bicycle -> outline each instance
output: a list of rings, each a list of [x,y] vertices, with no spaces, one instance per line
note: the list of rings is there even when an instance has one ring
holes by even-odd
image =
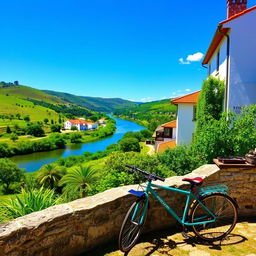
[[[125,216],[119,235],[118,244],[119,242],[119,249],[124,252],[130,251],[137,241],[142,231],[142,229],[145,223],[149,206],[150,194],[154,196],[179,223],[183,226],[183,230],[182,235],[186,238],[190,237],[187,233],[189,226],[196,236],[208,242],[212,242],[224,239],[235,227],[237,220],[237,210],[238,206],[235,200],[227,194],[228,187],[225,185],[219,185],[200,188],[203,183],[203,178],[197,177],[192,179],[186,178],[182,180],[189,182],[191,186],[190,191],[154,184],[151,182],[158,180],[163,182],[166,180],[154,174],[149,173],[130,165],[125,165],[130,169],[126,172],[132,174],[136,172],[143,175],[147,180],[147,181],[144,191],[130,190],[129,192],[137,197],[137,199],[132,205]],[[180,193],[186,195],[186,201],[182,216],[180,218],[176,213],[158,193],[153,188],[159,188]]]

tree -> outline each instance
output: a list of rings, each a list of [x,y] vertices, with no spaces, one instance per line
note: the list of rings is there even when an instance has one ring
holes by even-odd
[[[12,132],[10,127],[8,125],[6,128],[6,133],[10,134]]]
[[[44,118],[44,122],[46,125],[49,121],[49,119],[48,118]]]
[[[2,184],[5,195],[6,194],[10,193],[10,186],[11,184],[16,182],[20,182],[22,177],[23,177],[23,173],[22,169],[18,168],[18,167],[15,163],[10,160],[6,158],[0,158],[0,183]]]
[[[38,124],[30,124],[32,125],[28,125],[27,130],[27,134],[32,135],[36,137],[41,137],[45,135],[43,128]]]
[[[197,121],[196,124],[196,131],[201,129],[205,122],[212,118],[216,120],[220,119],[223,108],[224,92],[224,82],[218,79],[213,77],[209,77],[208,79],[204,81],[202,88],[197,105],[196,116]]]
[[[139,152],[140,152],[140,145],[138,139],[134,138],[125,138],[119,141],[120,149],[124,152],[132,151]]]
[[[72,125],[71,130],[74,131],[78,130],[77,126],[73,126]]]
[[[60,133],[61,129],[61,125],[57,124],[53,124],[50,126],[51,132],[56,132]]]
[[[47,164],[40,168],[40,169],[36,177],[40,184],[51,189],[53,189],[57,187],[60,180],[66,172],[66,168],[62,166],[58,166],[53,164]]]
[[[13,142],[17,141],[19,137],[18,137],[16,133],[12,133],[10,137],[10,138]]]
[[[64,193],[68,194],[70,193],[78,197],[85,197],[88,192],[92,187],[92,186],[97,180],[97,171],[92,169],[91,167],[85,166],[80,165],[80,166],[74,169],[70,170],[67,174],[63,176],[59,183],[59,185],[65,185],[64,189]]]
[[[29,122],[30,122],[30,117],[31,116],[28,115],[24,116],[23,120],[24,118],[24,121]]]
[[[98,120],[98,116],[94,115],[90,117],[90,121],[91,119],[94,123],[95,122]]]

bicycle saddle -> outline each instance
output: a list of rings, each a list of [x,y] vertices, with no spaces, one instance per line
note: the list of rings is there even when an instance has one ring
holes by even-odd
[[[193,186],[199,186],[203,184],[203,178],[199,177],[194,178],[190,179],[192,178],[183,178],[182,181],[187,181],[188,182]]]

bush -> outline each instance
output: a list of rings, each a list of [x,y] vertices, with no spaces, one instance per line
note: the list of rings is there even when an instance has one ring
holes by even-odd
[[[148,172],[156,174],[163,177],[169,177],[175,175],[175,173],[161,163],[156,156],[142,155],[138,153],[134,152],[130,152],[122,153],[118,152],[114,152],[106,159],[104,170],[102,176],[104,177],[100,180],[100,184],[97,188],[97,191],[103,191],[110,188],[130,184],[136,184],[146,180],[141,176],[128,174],[125,170],[127,169],[125,165],[128,164],[139,168]]]
[[[134,151],[135,152],[140,152],[141,148],[140,150],[140,145],[138,139],[134,138],[123,138],[125,139],[121,139],[119,142],[120,149],[124,152]]]
[[[172,149],[168,149],[164,152],[157,155],[158,158],[161,163],[166,166],[171,170],[178,174],[179,175],[184,175],[191,172],[193,170],[199,166],[200,166],[200,162],[198,162],[198,158],[196,154],[194,152],[191,147],[185,145],[183,146],[177,146],[176,148]]]
[[[20,217],[33,212],[42,210],[58,203],[60,201],[56,197],[53,190],[45,189],[42,188],[38,190],[36,189],[26,190],[22,189],[21,193],[22,194],[13,198],[8,201],[1,204],[1,210],[4,214],[4,220],[8,220]]]
[[[53,124],[50,126],[51,132],[56,132],[60,133],[61,129],[61,125],[57,124]]]
[[[15,163],[10,160],[6,158],[2,158],[1,160],[0,158],[0,183],[2,184],[4,192],[4,194],[8,194],[12,192],[10,188],[10,185],[16,182],[20,182],[22,177],[23,177],[23,173],[22,169],[18,168],[18,167]]]
[[[38,124],[32,124],[28,125],[27,129],[27,133],[28,135],[32,135],[36,137],[41,137],[45,136],[45,134],[43,128]]]

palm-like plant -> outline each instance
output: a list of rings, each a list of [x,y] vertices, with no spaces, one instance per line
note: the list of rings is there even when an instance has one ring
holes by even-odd
[[[85,197],[87,193],[92,187],[92,186],[97,180],[97,171],[93,169],[89,166],[83,166],[81,165],[71,170],[65,175],[62,178],[59,183],[59,185],[65,185],[64,189],[64,193],[68,194],[70,193],[74,195],[75,194],[79,194],[80,197]]]
[[[62,166],[58,166],[53,164],[46,164],[40,169],[38,173],[37,178],[40,184],[46,187],[48,187],[52,189],[56,188],[58,185],[58,183],[63,176],[66,172],[66,168]]]
[[[37,211],[47,208],[56,204],[60,203],[60,199],[56,197],[55,193],[54,195],[54,190],[45,189],[42,187],[39,189],[31,189],[27,190],[23,189],[21,190],[21,194],[12,198],[7,201],[1,203],[0,206],[0,210],[2,217],[1,215],[0,221],[4,221],[19,217]]]

